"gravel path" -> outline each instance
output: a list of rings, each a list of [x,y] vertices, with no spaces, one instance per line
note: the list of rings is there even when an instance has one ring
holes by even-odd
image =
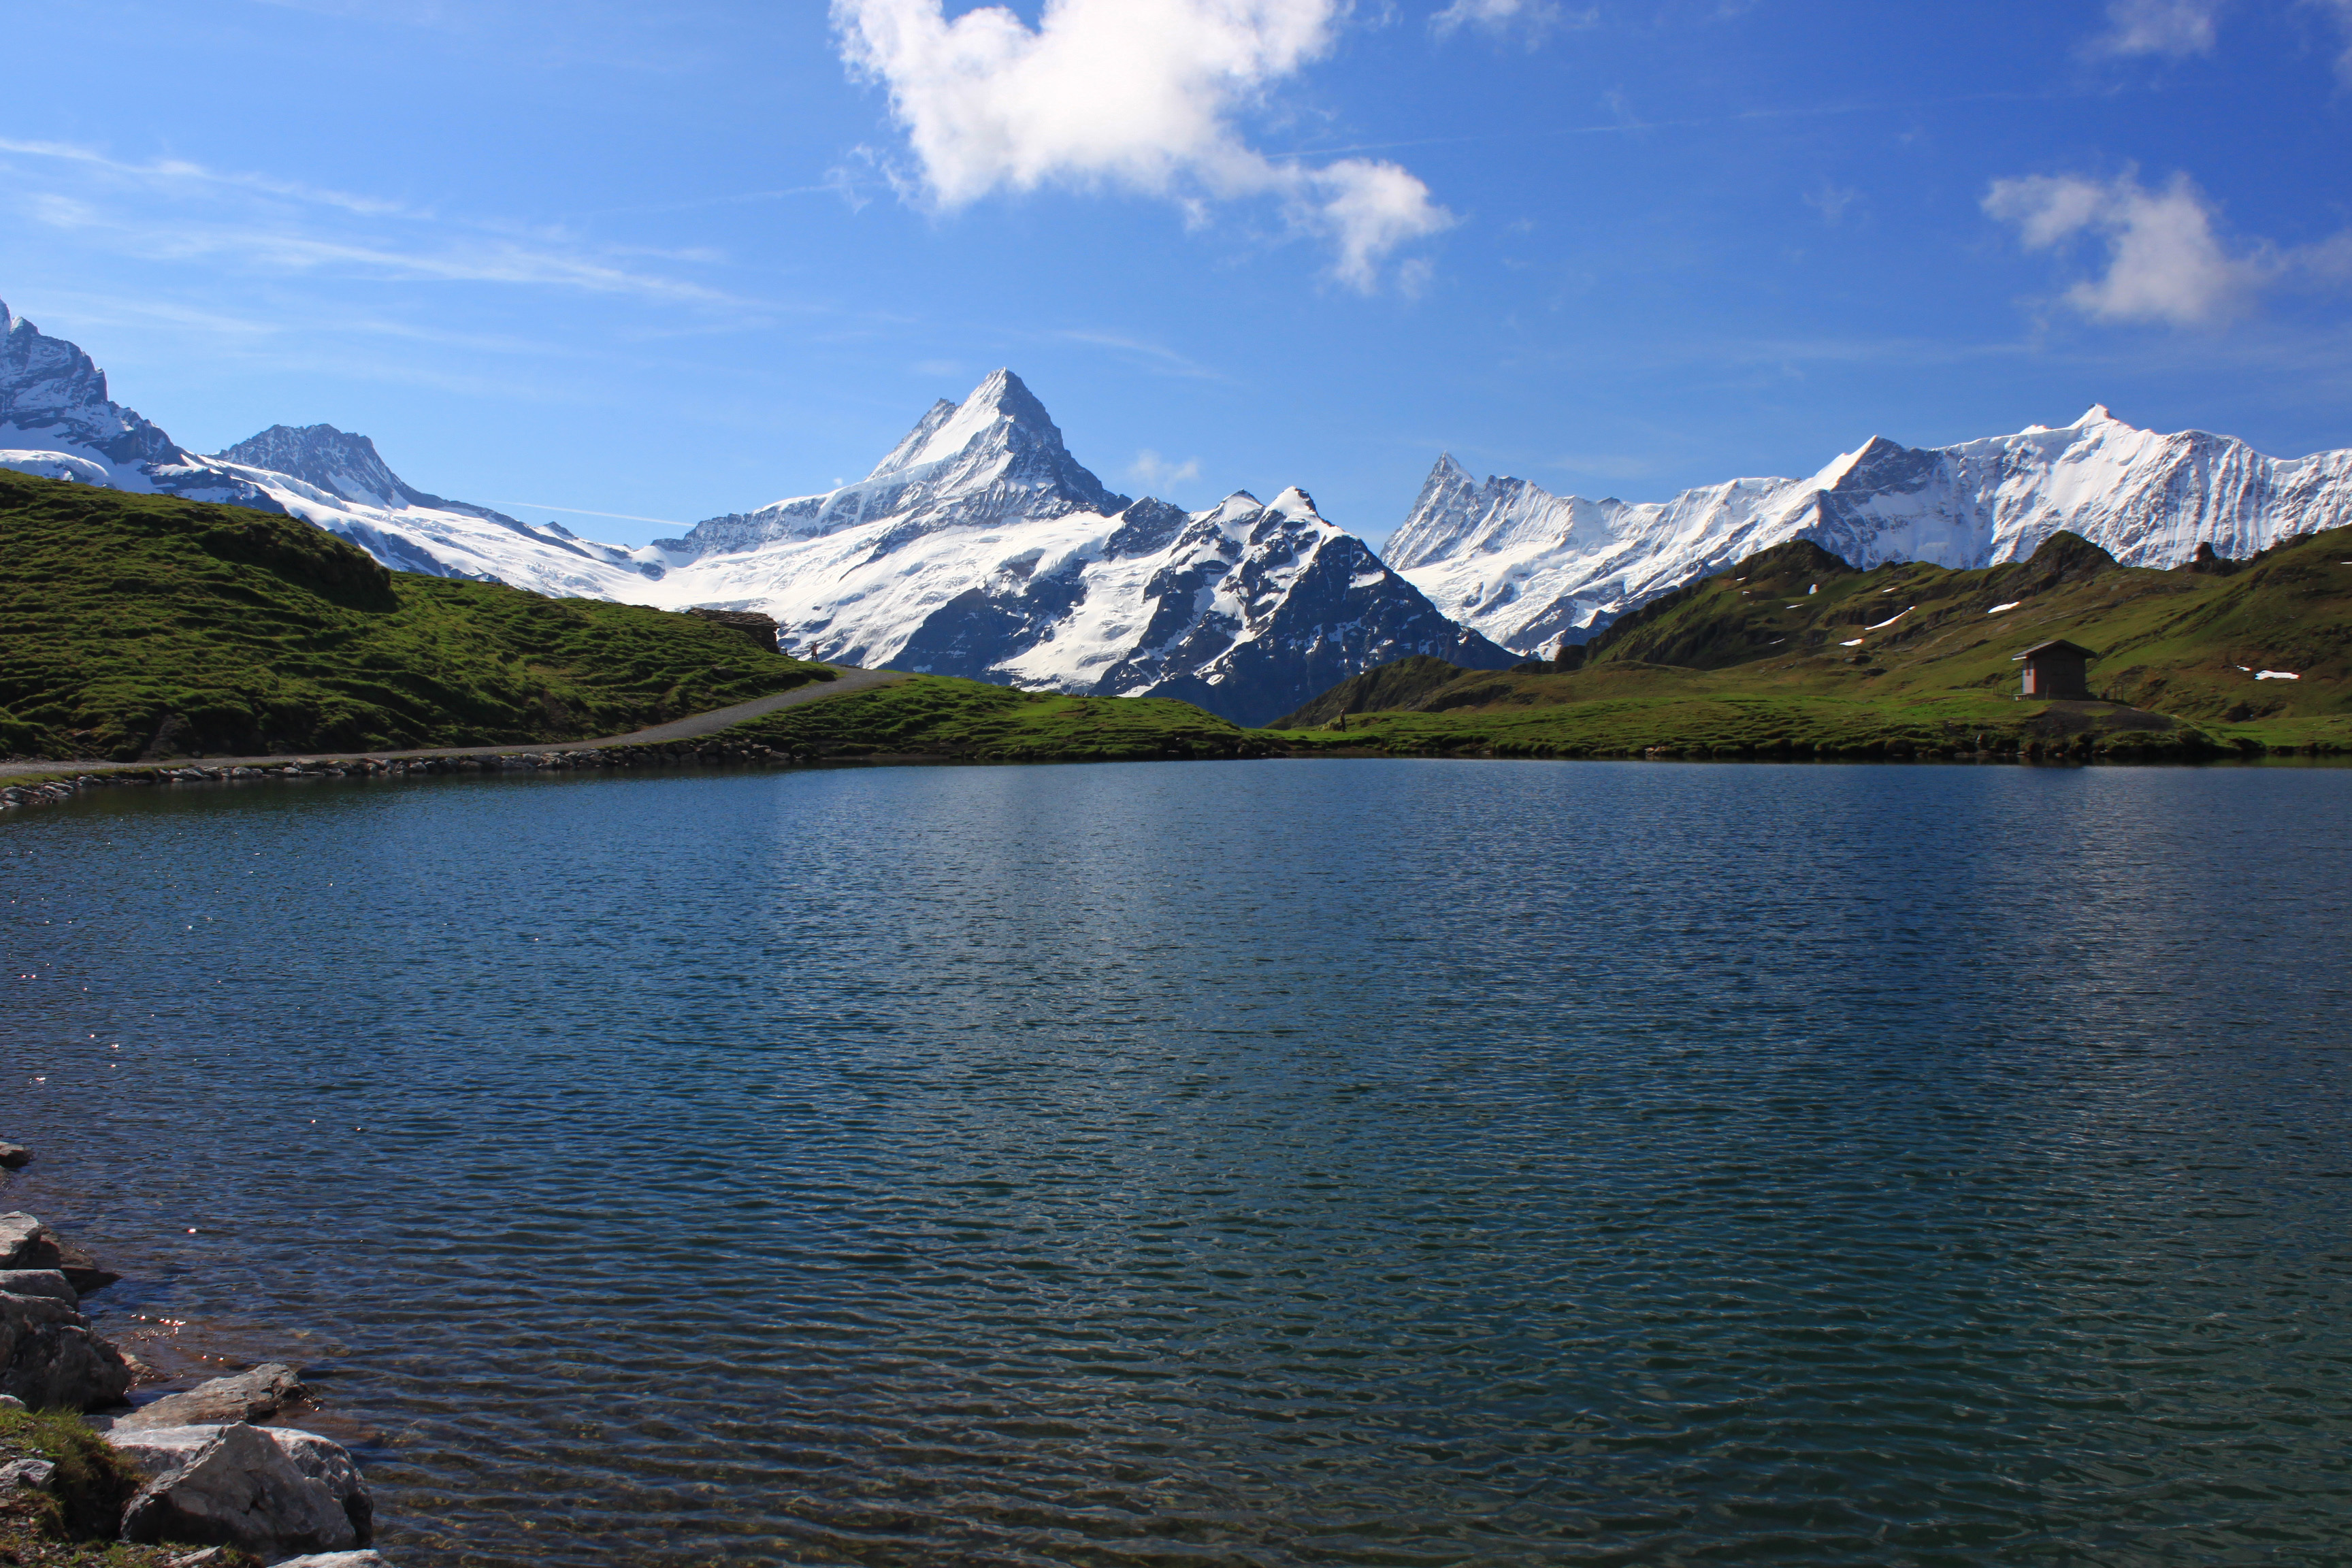
[[[626,734],[583,741],[517,742],[488,746],[389,751],[329,750],[267,756],[205,756],[200,764],[208,768],[229,766],[278,766],[334,757],[395,759],[494,755],[525,752],[576,751],[614,746],[661,743],[709,735],[732,725],[792,706],[875,689],[905,679],[903,672],[831,666],[838,674],[831,682],[813,682],[782,692]],[[67,773],[88,773],[185,764],[198,759],[175,758],[158,763],[110,763],[76,760],[0,763],[0,776]]]

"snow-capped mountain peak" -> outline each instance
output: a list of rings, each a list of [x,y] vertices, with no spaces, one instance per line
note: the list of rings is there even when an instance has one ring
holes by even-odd
[[[212,458],[195,456],[136,413],[110,400],[106,375],[78,345],[46,334],[0,304],[0,465],[48,478],[289,513],[352,541],[394,569],[434,574],[490,578],[550,594],[625,597],[662,569],[656,558],[530,526],[489,509],[443,500],[411,488],[387,467],[369,439],[324,426],[272,427]]]
[[[1207,521],[1221,529],[1250,520],[1265,510],[1265,504],[1245,489],[1234,492],[1202,515]]]
[[[1272,515],[1295,519],[1322,521],[1311,497],[1302,488],[1291,487],[1282,491],[1265,510]]]
[[[110,400],[107,374],[75,343],[47,336],[0,301],[0,462],[1,466],[148,492],[158,488],[148,470],[152,466],[184,467],[196,460],[154,425]]]
[[[1412,513],[1388,543],[1388,557],[1447,613],[1504,646],[1528,654],[1581,638],[1647,600],[1759,550],[1805,537],[1861,567],[1906,559],[1967,568],[2024,558],[2062,528],[2084,535],[2127,564],[2168,567],[2188,561],[2201,543],[2230,558],[2246,557],[2293,533],[2352,522],[2352,449],[2273,460],[2234,439],[2195,431],[2167,435],[2133,426],[2095,404],[2074,424],[1918,449],[1876,436],[1806,479],[1742,479],[1642,506],[1554,496],[1523,480],[1496,477],[1478,485],[1448,456],[1440,456]]]
[[[368,437],[343,432],[331,425],[322,424],[299,427],[278,425],[212,456],[218,461],[295,477],[331,495],[368,506],[388,508],[437,502],[411,488],[389,468]]]
[[[1270,506],[1240,490],[1202,512],[1113,494],[1070,456],[1045,407],[1013,374],[998,371],[959,404],[936,404],[866,479],[839,489],[701,522],[684,539],[660,542],[674,564],[660,598],[765,610],[816,657],[1075,692],[1180,696],[1245,722],[1270,720],[1369,664],[1424,651],[1477,666],[1508,663],[1508,655],[1454,626],[1358,540],[1320,517],[1305,490],[1288,488]]]
[[[870,481],[958,457],[976,443],[1041,447],[1065,455],[1061,433],[1034,395],[1011,370],[1000,369],[987,376],[961,405],[943,399],[936,404],[900,443],[866,476]]]
[[[1024,383],[1007,369],[989,374],[960,405],[940,400],[865,479],[828,492],[786,499],[756,510],[705,520],[682,538],[655,542],[674,564],[754,551],[779,541],[819,538],[887,516],[917,531],[982,522],[997,517],[1083,510],[1108,514],[1127,507],[1130,498],[1114,494],[1066,451],[1060,430]]]

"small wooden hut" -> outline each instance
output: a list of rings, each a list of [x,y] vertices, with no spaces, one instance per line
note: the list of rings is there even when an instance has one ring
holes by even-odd
[[[2095,651],[2062,638],[2033,645],[2011,658],[2023,665],[2021,695],[2029,698],[2084,700],[2090,698],[2086,677],[2086,662],[2100,656]]]

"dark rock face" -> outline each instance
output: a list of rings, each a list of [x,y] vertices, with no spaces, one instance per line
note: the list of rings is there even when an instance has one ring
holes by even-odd
[[[1411,583],[1386,570],[1369,548],[1349,534],[1310,540],[1291,520],[1268,517],[1253,525],[1247,551],[1220,588],[1246,607],[1270,606],[1262,621],[1204,616],[1175,643],[1171,662],[1192,667],[1131,694],[1181,698],[1245,726],[1262,725],[1358,671],[1409,655],[1427,655],[1469,668],[1505,668],[1516,657],[1444,616]],[[1109,690],[1121,671],[1114,668],[1098,689]],[[1288,578],[1280,586],[1268,580],[1279,572]]]
[[[53,1269],[12,1269],[0,1273],[0,1392],[35,1410],[58,1407],[89,1411],[121,1402],[130,1385],[132,1373],[118,1350],[94,1333],[78,1306],[78,1297],[63,1275]]]
[[[30,1214],[16,1212],[0,1215],[0,1269],[58,1270],[78,1293],[88,1294],[119,1279],[121,1276],[100,1267],[83,1248],[61,1237]]]
[[[767,651],[777,654],[783,651],[779,639],[780,626],[773,617],[755,612],[724,610],[695,607],[686,610],[687,614],[740,633]]]
[[[2209,541],[2200,541],[2191,559],[2177,569],[2201,575],[2227,576],[2234,574],[2248,563],[2219,556]]]

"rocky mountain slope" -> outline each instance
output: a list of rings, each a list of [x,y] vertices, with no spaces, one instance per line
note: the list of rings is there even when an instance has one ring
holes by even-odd
[[[2166,568],[2189,561],[2201,543],[2227,558],[2246,558],[2288,537],[2352,522],[2352,449],[2272,459],[2232,438],[2195,431],[2167,435],[2134,427],[2096,405],[2073,425],[1921,450],[1875,437],[1807,479],[1747,479],[1687,491],[1662,504],[1556,496],[1521,479],[1475,479],[1447,455],[1440,458],[1409,518],[1387,543],[1386,558],[1449,616],[1506,647],[1530,655],[1565,639],[1580,642],[1620,615],[1686,583],[1777,543],[1805,538],[1864,569],[1894,560],[1972,569],[2026,558],[2061,529],[2084,536],[2126,564]]]

